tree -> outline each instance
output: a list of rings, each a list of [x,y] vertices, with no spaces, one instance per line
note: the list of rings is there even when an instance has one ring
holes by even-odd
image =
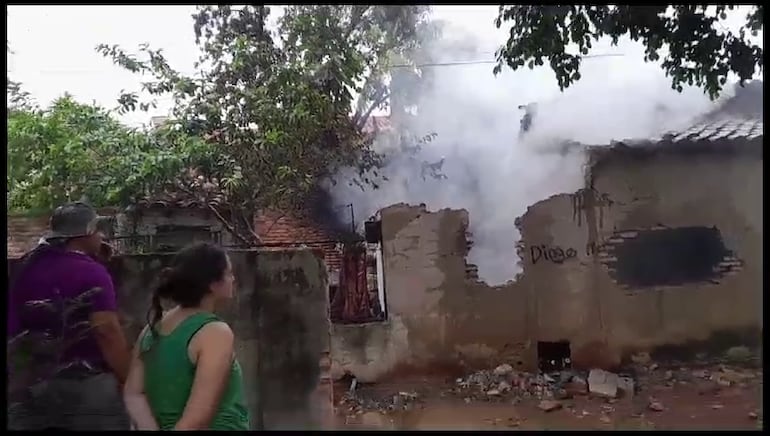
[[[170,178],[191,164],[207,161],[209,149],[206,143],[171,129],[159,129],[152,132],[128,128],[110,116],[110,112],[97,106],[78,103],[66,94],[46,109],[31,107],[18,107],[8,111],[7,144],[7,177],[8,209],[18,211],[41,210],[49,211],[63,202],[85,199],[96,206],[128,205],[138,197],[153,193],[164,186]]]
[[[257,244],[260,240],[253,227],[253,216],[261,209],[298,210],[320,180],[334,175],[340,167],[359,168],[357,183],[370,183],[369,171],[378,167],[381,157],[371,149],[371,139],[362,133],[362,127],[373,110],[386,104],[388,96],[387,73],[393,55],[405,52],[415,44],[415,26],[425,19],[426,6],[308,5],[287,6],[274,32],[265,27],[270,8],[257,5],[238,6],[201,6],[193,17],[196,40],[201,52],[195,77],[186,77],[171,68],[160,50],[141,47],[142,60],[115,46],[100,45],[96,50],[128,70],[152,76],[142,88],[153,95],[171,92],[176,102],[173,111],[174,123],[186,132],[206,138],[217,151],[216,159],[197,169],[203,178],[217,186],[216,193],[224,195],[226,201],[216,204],[208,200],[214,194],[189,186],[180,189],[204,201],[234,236],[247,245]],[[129,110],[148,108],[154,101],[141,102],[135,92],[121,95],[120,103]]]
[[[7,75],[7,106],[9,110],[28,108],[32,106],[29,94],[21,88],[21,83],[14,81]],[[7,55],[14,54],[7,41]]]
[[[588,54],[593,42],[604,36],[609,36],[615,46],[622,35],[629,35],[634,42],[641,39],[645,47],[645,61],[658,61],[662,56],[658,53],[667,46],[661,66],[672,81],[672,88],[681,92],[684,84],[700,86],[713,99],[717,98],[726,82],[728,73],[736,73],[742,83],[752,78],[758,68],[763,69],[763,48],[747,40],[747,32],[754,36],[763,28],[763,6],[753,6],[746,18],[746,23],[736,34],[725,30],[721,23],[727,18],[726,11],[735,9],[735,5],[707,5],[583,6],[517,6],[501,6],[496,25],[499,29],[505,22],[512,21],[508,42],[497,51],[496,75],[504,64],[515,70],[527,64],[530,68],[541,65],[547,60],[557,79],[559,86],[562,91],[580,78],[581,57]],[[574,45],[576,52],[568,53],[569,45]]]

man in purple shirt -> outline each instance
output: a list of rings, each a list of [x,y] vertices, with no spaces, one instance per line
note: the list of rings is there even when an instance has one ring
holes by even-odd
[[[49,234],[45,238],[45,242],[26,255],[10,287],[8,298],[8,338],[18,345],[9,348],[27,356],[24,366],[9,365],[10,376],[22,384],[21,393],[9,409],[9,429],[121,430],[129,429],[129,422],[123,404],[120,388],[127,375],[130,358],[130,350],[119,322],[114,285],[106,268],[94,259],[102,251],[103,236],[98,226],[104,220],[86,203],[71,203],[58,207],[51,217]]]

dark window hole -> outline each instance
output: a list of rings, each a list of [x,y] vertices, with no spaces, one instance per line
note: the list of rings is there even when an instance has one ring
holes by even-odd
[[[719,230],[715,228],[697,227],[684,227],[663,230],[641,231],[635,238],[626,240],[615,246],[614,253],[617,260],[613,265],[615,270],[614,277],[618,283],[634,288],[643,288],[657,286],[671,286],[689,283],[714,281],[720,277],[718,266],[726,256],[733,255],[724,245]]]
[[[539,342],[537,344],[538,366],[539,370],[543,372],[553,372],[565,370],[571,368],[571,350],[569,341],[547,342]]]

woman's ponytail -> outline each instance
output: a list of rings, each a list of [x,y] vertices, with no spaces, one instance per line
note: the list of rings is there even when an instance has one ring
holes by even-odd
[[[172,268],[165,268],[161,271],[159,282],[153,292],[150,309],[147,315],[147,320],[149,328],[153,336],[157,336],[157,324],[161,321],[163,314],[163,308],[161,302],[163,298],[167,298],[173,294],[172,290],[175,285],[174,280],[174,272]]]

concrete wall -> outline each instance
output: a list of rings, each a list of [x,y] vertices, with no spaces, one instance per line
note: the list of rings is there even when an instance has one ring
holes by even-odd
[[[430,213],[423,207],[395,205],[381,211],[383,238],[384,273],[388,318],[386,322],[361,325],[333,325],[332,342],[333,374],[336,378],[348,371],[363,381],[375,380],[389,373],[411,371],[444,371],[452,373],[465,367],[487,366],[503,359],[521,367],[533,366],[534,358],[528,339],[531,335],[527,308],[530,302],[525,288],[519,285],[492,288],[467,279],[465,259],[467,248],[465,234],[468,223],[468,212],[447,209]]]
[[[210,240],[210,234],[217,234],[222,238],[219,242],[223,244],[228,244],[232,242],[230,234],[211,212],[206,209],[170,207],[141,208],[129,213],[121,213],[116,215],[115,234],[121,236],[129,236],[133,235],[142,236],[152,236],[152,240],[140,241],[125,241],[126,244],[148,244],[152,245],[146,248],[146,252],[156,252],[156,247],[175,247],[179,248],[195,240]],[[143,247],[132,247],[128,252],[143,252]]]
[[[626,160],[609,166],[595,176],[593,189],[555,196],[531,206],[520,220],[523,275],[514,283],[494,289],[466,278],[465,269],[467,212],[454,210],[426,211],[424,207],[397,205],[382,210],[386,297],[389,318],[387,322],[364,325],[334,325],[332,337],[333,376],[352,373],[365,382],[408,369],[428,368],[434,373],[442,368],[493,365],[503,361],[530,369],[536,366],[536,342],[569,340],[575,365],[611,367],[635,350],[663,351],[668,345],[694,348],[723,347],[756,341],[761,328],[762,242],[762,160],[727,156],[695,158],[669,157],[653,160]],[[650,229],[689,226],[717,227],[727,249],[733,253],[739,266],[716,281],[650,289],[630,289],[613,281],[609,247]]]
[[[329,330],[327,286],[324,265],[318,253],[308,250],[299,249],[278,251],[231,251],[230,256],[235,272],[237,288],[235,300],[219,312],[233,328],[236,336],[236,353],[243,369],[245,387],[255,429],[319,429],[329,425],[331,417],[331,387],[328,376]],[[171,260],[171,255],[128,255],[114,259],[111,268],[117,287],[124,325],[133,340],[146,323],[146,313],[150,303],[152,286],[159,270]]]

